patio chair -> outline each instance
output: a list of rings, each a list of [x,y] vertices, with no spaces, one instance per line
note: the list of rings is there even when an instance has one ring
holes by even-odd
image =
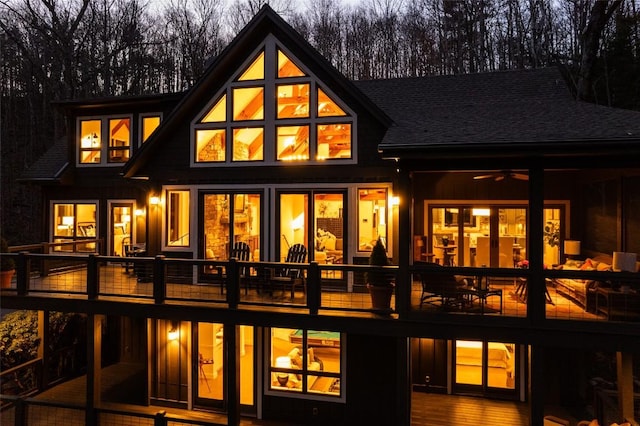
[[[239,261],[243,261],[247,262],[250,261],[250,256],[251,250],[249,245],[245,242],[237,241],[232,246],[229,259],[234,258]],[[221,294],[224,293],[224,289],[227,279],[227,272],[225,267],[221,266],[216,266],[217,274],[217,280],[219,280],[221,288],[220,287]],[[245,266],[241,266],[239,269],[239,275],[241,279],[247,277],[249,274],[249,267]],[[245,281],[245,295],[249,292]]]
[[[425,303],[429,303],[444,309],[455,308],[461,309],[471,302],[472,290],[468,288],[465,279],[459,279],[451,273],[447,272],[445,268],[438,264],[427,262],[414,262],[414,266],[421,266],[427,269],[416,273],[420,278],[422,286],[422,292],[420,300],[420,307]]]
[[[286,291],[286,287],[290,286],[290,291],[291,299],[294,299],[295,289],[298,284],[302,284],[304,293],[306,294],[306,285],[302,268],[298,268],[290,266],[280,268],[270,269],[269,283],[270,287],[281,286],[283,293]],[[286,258],[284,262],[293,264],[298,263],[303,263],[306,261],[307,249],[303,244],[295,244],[289,248]]]

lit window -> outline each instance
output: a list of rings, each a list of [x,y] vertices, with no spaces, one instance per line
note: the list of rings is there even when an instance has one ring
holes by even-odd
[[[189,197],[189,191],[184,190],[178,191],[168,191],[167,222],[167,232],[168,246],[179,247],[185,247],[190,245],[190,238]]]
[[[317,126],[317,147],[318,151],[317,156],[319,160],[341,158],[351,158],[351,124],[346,123],[342,124],[322,124]]]
[[[141,142],[144,143],[150,136],[160,124],[161,118],[162,117],[154,115],[155,116],[143,116],[141,119],[142,132],[141,138]]]
[[[80,122],[80,163],[86,164],[97,163],[101,163],[101,120],[84,120]]]
[[[341,336],[340,332],[295,329],[273,328],[271,332],[270,351],[270,379],[269,390],[306,394],[312,394],[326,396],[341,397],[341,381],[343,376],[342,359],[342,347]]]
[[[377,239],[381,238],[383,242],[387,242],[387,216],[388,212],[387,203],[388,196],[386,188],[369,188],[358,190],[358,251],[371,251]]]
[[[192,121],[193,137],[193,163],[208,163],[227,164],[250,161],[259,161],[266,165],[272,165],[277,162],[288,163],[353,160],[356,135],[354,127],[355,115],[327,88],[321,87],[321,82],[304,70],[295,57],[283,51],[274,36],[268,36],[263,49],[248,65],[238,71],[238,77],[228,82],[220,90]]]
[[[281,126],[277,128],[277,160],[293,161],[306,160],[309,158],[309,130],[308,126]]]
[[[209,111],[202,120],[203,123],[214,122],[222,122],[226,121],[226,95],[223,95],[220,99]]]
[[[96,220],[96,213],[97,209],[95,203],[54,203],[52,207],[53,216],[52,221],[52,234],[54,243],[58,243],[61,245],[54,245],[53,251],[61,251],[94,252],[96,247],[95,243],[75,244],[64,244],[83,239],[93,239],[97,238]]]
[[[250,87],[248,88],[237,88],[233,89],[233,112],[235,121],[252,120],[260,120],[264,119],[264,102],[263,98],[264,94],[264,89],[261,87]]]
[[[309,116],[309,84],[299,84],[295,85],[280,85],[276,87],[277,97],[277,118],[303,118]]]
[[[337,103],[330,98],[322,89],[318,89],[318,110],[317,112],[319,117],[343,116],[347,115],[346,114],[343,109],[339,107]]]
[[[300,68],[296,66],[292,60],[288,57],[280,50],[278,50],[278,78],[296,77],[300,77],[305,76],[304,72],[300,70]]]
[[[233,161],[258,161],[263,160],[264,130],[262,127],[257,127],[253,128],[242,128],[233,130]]]
[[[226,149],[226,131],[223,129],[214,129],[212,130],[196,130],[196,144],[197,156],[196,161],[201,162],[221,162],[225,161]]]
[[[109,132],[110,136],[109,141],[109,149],[108,147],[109,154],[108,161],[111,163],[120,163],[125,162],[129,159],[130,151],[130,119],[127,118],[109,119]]]
[[[264,79],[264,53],[263,51],[245,71],[239,78],[238,81],[259,80]]]

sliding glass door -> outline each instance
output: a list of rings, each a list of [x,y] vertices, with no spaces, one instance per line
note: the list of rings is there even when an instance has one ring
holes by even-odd
[[[516,345],[512,343],[458,340],[453,342],[453,356],[454,392],[460,392],[469,391],[483,394],[498,393],[511,393],[515,395],[517,379],[517,360]]]

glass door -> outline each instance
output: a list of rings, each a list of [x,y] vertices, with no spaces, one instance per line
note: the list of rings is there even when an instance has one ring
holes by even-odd
[[[314,250],[309,251],[311,255],[309,260],[314,260],[320,264],[341,264],[345,255],[344,235],[345,237],[344,224],[344,193],[331,193],[323,192],[321,193],[314,193],[313,198],[314,226]],[[342,271],[327,271],[322,274],[322,279],[342,279]]]
[[[461,392],[469,391],[482,394],[499,393],[511,393],[516,395],[517,371],[517,356],[514,343],[457,340],[453,345],[454,376],[454,392]]]
[[[198,377],[193,379],[196,405],[205,407],[224,408],[226,404],[226,397],[224,388],[225,378],[224,338],[223,325],[218,323],[199,322],[195,332],[196,350],[194,354],[194,366],[197,370],[194,374]],[[239,361],[240,371],[240,400],[242,413],[255,413],[255,358],[254,331],[253,327],[240,325],[239,332],[240,357]]]
[[[278,256],[275,260],[283,263],[287,257],[289,249],[296,244],[303,244],[307,249],[307,253],[310,253],[309,247],[310,235],[309,222],[310,211],[309,200],[310,195],[306,193],[281,193],[279,196],[278,210],[279,220],[279,233],[280,237],[277,249]]]
[[[135,243],[133,230],[134,224],[134,202],[110,202],[109,205],[110,214],[109,219],[110,224],[109,241],[109,249],[108,251],[110,256],[118,256],[123,257],[126,255],[125,246],[131,245]]]

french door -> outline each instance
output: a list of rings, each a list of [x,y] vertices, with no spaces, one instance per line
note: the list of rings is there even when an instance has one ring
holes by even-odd
[[[517,385],[519,381],[518,372],[519,364],[517,345],[513,343],[499,342],[458,340],[453,342],[452,353],[454,393],[472,392],[484,395],[499,394],[517,396]]]
[[[225,380],[226,362],[224,354],[224,339],[223,324],[216,323],[198,322],[194,328],[194,350],[192,355],[194,400],[196,406],[225,410],[227,406],[226,402],[227,398],[225,391]],[[240,353],[238,362],[240,369],[240,397],[241,411],[245,414],[254,414],[256,410],[256,355],[254,337],[254,327],[239,325],[239,339]]]
[[[109,242],[108,253],[111,256],[116,256],[125,257],[125,252],[124,247],[135,243],[134,238],[135,232],[135,213],[133,201],[111,201],[108,203],[109,213],[109,233],[108,244]]]

